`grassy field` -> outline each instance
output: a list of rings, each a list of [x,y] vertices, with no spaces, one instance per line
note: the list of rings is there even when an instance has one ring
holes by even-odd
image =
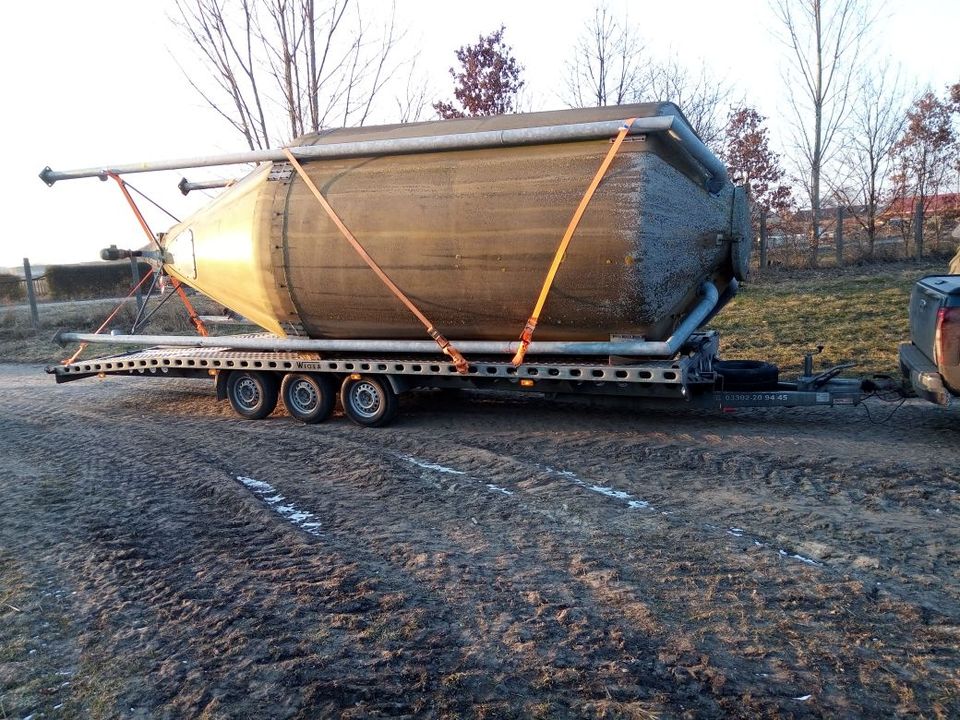
[[[738,296],[710,325],[721,332],[722,356],[730,359],[755,358],[778,363],[785,377],[800,373],[803,352],[824,344],[826,350],[816,359],[817,366],[856,361],[855,374],[898,373],[897,346],[909,337],[907,309],[911,287],[921,275],[946,272],[947,260],[942,258],[922,263],[882,264],[844,269],[767,271],[744,283]],[[33,333],[26,308],[0,310],[0,362],[55,362],[70,356],[75,348],[60,349],[50,341],[57,329],[95,330],[113,308],[113,302],[59,305],[55,308],[41,306],[41,331]],[[178,300],[171,299],[147,328],[150,333],[192,334],[192,329]],[[123,309],[113,327],[127,331],[135,313],[132,303]],[[201,314],[220,314],[220,307],[198,296],[195,301]],[[86,357],[122,351],[119,346],[104,345],[86,350]],[[241,331],[235,326],[214,326],[210,329],[218,334]]]
[[[0,362],[51,363],[70,357],[76,350],[76,346],[60,348],[51,340],[58,330],[95,331],[116,307],[116,300],[42,304],[39,307],[40,331],[35,333],[31,325],[29,308],[0,306]],[[178,298],[171,298],[160,309],[143,332],[154,334],[193,334],[194,330]],[[135,302],[125,304],[109,327],[122,332],[129,332],[136,313]],[[221,314],[222,307],[203,297],[195,296],[190,299],[200,314]],[[112,354],[129,349],[118,345],[105,344],[88,348],[83,357]],[[232,326],[211,326],[211,334],[242,331]]]
[[[908,301],[914,282],[923,275],[946,272],[946,260],[938,259],[922,263],[903,263],[814,271],[809,270],[769,271],[744,284],[738,297],[712,321],[711,326],[721,332],[721,356],[730,359],[764,359],[779,365],[784,376],[800,374],[804,352],[823,344],[825,350],[815,359],[816,367],[852,362],[858,363],[850,372],[854,374],[898,374],[898,344],[909,339]]]

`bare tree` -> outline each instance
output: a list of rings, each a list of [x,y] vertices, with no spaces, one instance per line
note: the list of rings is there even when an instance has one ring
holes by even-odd
[[[176,0],[177,16],[173,19],[199,54],[214,85],[210,87],[196,78],[195,73],[183,73],[205,101],[243,136],[251,149],[270,147],[276,140],[289,139],[335,124],[364,125],[371,113],[374,103],[399,66],[394,57],[402,34],[397,29],[393,10],[380,28],[370,28],[355,0],[265,0],[259,3],[248,0]]]
[[[821,232],[821,191],[823,170],[830,160],[849,110],[854,68],[864,39],[873,22],[873,16],[867,13],[865,0],[772,0],[774,10],[784,30],[784,41],[789,50],[790,62],[784,73],[785,86],[788,90],[787,100],[794,113],[793,131],[794,161],[798,168],[811,206],[810,264],[816,266]]]
[[[891,176],[894,170],[893,149],[903,131],[906,118],[906,105],[905,90],[898,71],[891,70],[889,63],[883,63],[865,76],[855,96],[843,142],[844,150],[840,154],[844,176],[831,185],[839,201],[843,204],[865,233],[867,242],[866,255],[870,259],[874,253],[878,228],[878,218],[885,213],[896,196],[891,187]]]
[[[566,65],[565,91],[561,97],[569,107],[616,105],[639,102],[671,101],[680,106],[693,128],[705,143],[717,152],[721,149],[726,116],[732,103],[733,89],[731,84],[712,75],[704,63],[697,71],[692,71],[674,55],[659,59],[647,55],[639,32],[626,15],[621,19],[614,16],[606,4],[601,3],[595,9],[593,18],[581,34]]]
[[[675,54],[663,60],[649,63],[637,98],[650,101],[664,100],[676,103],[681,109],[692,127],[706,145],[716,152],[721,153],[728,114],[734,101],[734,88],[732,84],[713,75],[705,63],[701,63],[699,68],[694,71],[682,63]]]
[[[407,71],[405,84],[401,94],[395,97],[398,121],[403,124],[420,121],[428,105],[428,98],[430,94],[430,87],[429,78],[419,71],[419,53],[407,63]]]
[[[571,107],[618,105],[631,102],[641,93],[643,82],[643,67],[641,63],[644,48],[639,35],[630,24],[626,16],[621,21],[614,17],[605,3],[596,6],[593,18],[578,38],[572,59],[566,62],[565,92],[564,101]]]

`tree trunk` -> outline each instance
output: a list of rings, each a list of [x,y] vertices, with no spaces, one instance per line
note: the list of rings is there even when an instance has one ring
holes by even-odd
[[[915,257],[917,261],[921,260],[923,256],[924,211],[922,199],[918,199],[915,205],[914,220],[914,235]]]
[[[766,209],[762,209],[760,214],[759,221],[759,269],[762,270],[766,268],[767,264],[767,213]]]
[[[837,267],[842,267],[844,263],[844,245],[843,228],[844,210],[842,206],[838,204],[836,211],[835,245],[836,253],[836,261]]]

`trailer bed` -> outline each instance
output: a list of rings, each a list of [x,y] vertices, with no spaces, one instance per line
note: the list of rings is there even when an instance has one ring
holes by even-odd
[[[308,352],[231,350],[229,337],[224,338],[224,347],[155,347],[46,368],[58,383],[105,376],[214,378],[218,399],[231,398],[227,380],[232,374],[267,374],[277,382],[293,376],[323,377],[333,387],[351,379],[378,378],[385,382],[393,396],[417,389],[482,389],[540,393],[561,396],[589,396],[602,399],[661,404],[685,403],[689,406],[716,410],[740,407],[787,407],[860,403],[866,393],[860,380],[830,376],[819,382],[817,377],[805,376],[794,382],[780,382],[758,390],[725,387],[715,368],[720,340],[715,330],[694,333],[675,359],[615,358],[537,358],[516,368],[503,357],[470,358],[469,373],[459,374],[454,364],[441,356],[364,356]],[[258,335],[244,335],[235,337],[265,337]]]

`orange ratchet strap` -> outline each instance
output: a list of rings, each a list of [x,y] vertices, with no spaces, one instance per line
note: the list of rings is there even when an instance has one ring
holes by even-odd
[[[545,279],[534,309],[520,336],[520,344],[511,362],[514,367],[518,367],[523,361],[556,275],[573,235],[595,192],[636,119],[631,117],[625,121],[609,150],[600,167],[586,191],[564,234]]]
[[[122,308],[127,300],[138,290],[143,286],[146,281],[152,277],[154,271],[152,268],[147,272],[136,286],[132,288],[94,333],[95,334],[100,334],[114,318]],[[75,353],[69,358],[60,362],[65,366],[74,363],[88,346],[87,342],[81,342],[79,347]]]
[[[438,345],[443,353],[453,361],[458,373],[465,374],[470,370],[468,363],[458,350],[437,330],[429,320],[385,273],[367,252],[339,217],[289,149],[284,147],[283,153],[321,205],[331,220],[357,253],[384,284],[425,327],[428,334]]]

